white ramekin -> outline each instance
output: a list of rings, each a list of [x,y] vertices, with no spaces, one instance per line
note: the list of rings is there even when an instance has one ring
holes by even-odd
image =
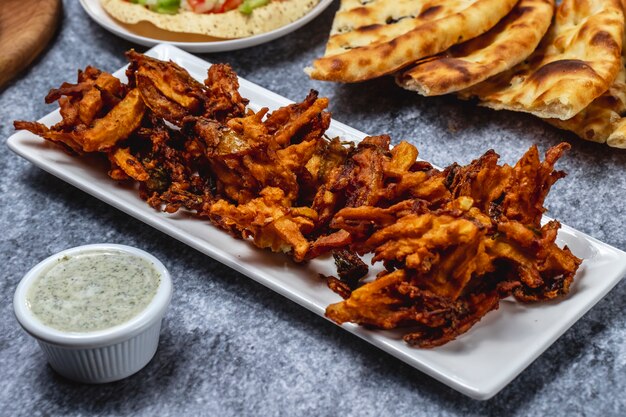
[[[168,271],[160,261],[145,251],[124,245],[110,244],[94,244],[81,246],[65,250],[47,258],[31,269],[23,278],[17,288],[14,297],[14,309],[17,320],[26,331],[36,339],[52,367],[60,374],[73,380],[89,383],[104,383],[119,380],[138,372],[151,360],[157,349],[162,319],[169,304],[172,293],[172,282]],[[160,274],[160,284],[153,299],[144,310],[127,322],[104,330],[82,333],[61,331],[45,325],[33,315],[26,301],[27,292],[34,280],[61,257],[102,250],[115,250],[125,252],[143,258],[152,263]]]

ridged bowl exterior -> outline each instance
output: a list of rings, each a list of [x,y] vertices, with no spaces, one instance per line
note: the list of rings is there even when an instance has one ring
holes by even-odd
[[[139,249],[123,245],[104,243],[76,247],[60,252],[45,259],[31,269],[20,282],[15,292],[13,304],[17,320],[27,333],[36,339],[52,368],[60,374],[72,380],[88,383],[104,383],[120,380],[137,372],[150,362],[157,350],[162,320],[170,302],[173,289],[170,275],[166,268],[158,259],[146,252]],[[40,319],[33,315],[27,300],[28,289],[46,268],[63,256],[70,256],[95,250],[114,250],[132,254],[148,261],[155,267],[161,278],[157,291],[152,300],[142,311],[128,321],[106,329],[83,333],[77,332],[65,332],[45,325]]]
[[[146,330],[127,340],[106,346],[91,348],[74,348],[55,345],[41,340],[37,340],[53,369],[63,376],[76,381],[88,383],[105,383],[120,380],[137,372],[147,365],[156,353],[162,320],[160,319],[150,326]]]

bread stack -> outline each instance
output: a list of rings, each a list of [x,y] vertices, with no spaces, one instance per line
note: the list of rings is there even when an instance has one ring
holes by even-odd
[[[476,98],[481,105],[499,110],[504,109],[532,113],[560,128],[572,131],[584,139],[605,143],[612,147],[626,148],[626,72],[622,49],[624,34],[624,6],[621,0],[563,0],[557,8],[553,0],[344,0],[335,18],[325,56],[316,60],[307,71],[313,79],[346,82],[362,81],[388,74],[396,74],[397,83],[402,87],[426,96],[454,93],[463,99]]]

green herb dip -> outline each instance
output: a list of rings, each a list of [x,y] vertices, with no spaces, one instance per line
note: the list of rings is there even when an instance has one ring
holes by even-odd
[[[152,263],[142,258],[120,251],[108,250],[106,251],[93,251],[69,257],[63,257],[36,279],[27,292],[27,303],[33,314],[45,325],[59,330],[71,332],[88,332],[101,330],[124,323],[144,310],[156,294],[160,281],[160,275]]]

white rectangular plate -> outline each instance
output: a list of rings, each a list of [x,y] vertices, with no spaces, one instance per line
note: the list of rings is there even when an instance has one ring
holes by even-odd
[[[509,299],[503,300],[499,310],[490,313],[467,333],[444,346],[429,351],[409,347],[401,339],[402,331],[374,331],[346,323],[343,328],[451,387],[475,399],[488,399],[500,391],[617,284],[626,272],[626,253],[614,248],[564,225],[559,235],[559,243],[568,245],[576,255],[585,258],[569,295],[562,300],[526,306]],[[205,221],[193,218],[183,213],[171,215],[155,211],[139,198],[136,189],[121,186],[106,175],[106,167],[78,158],[73,158],[29,132],[19,131],[8,139],[10,149],[46,171],[200,251],[281,294],[321,316],[329,304],[340,300],[318,277],[318,273],[335,274],[331,259],[317,259],[305,265],[295,265],[286,256],[256,249],[245,241],[233,239]],[[198,80],[204,80],[209,63],[169,45],[159,45],[148,51],[148,55],[164,60],[172,60],[188,70]],[[251,107],[255,109],[264,106],[274,109],[291,103],[291,101],[241,78],[241,95],[250,99]],[[357,142],[367,135],[334,120],[328,134]],[[39,121],[49,126],[60,120],[58,109]],[[114,74],[124,80],[124,68]]]

